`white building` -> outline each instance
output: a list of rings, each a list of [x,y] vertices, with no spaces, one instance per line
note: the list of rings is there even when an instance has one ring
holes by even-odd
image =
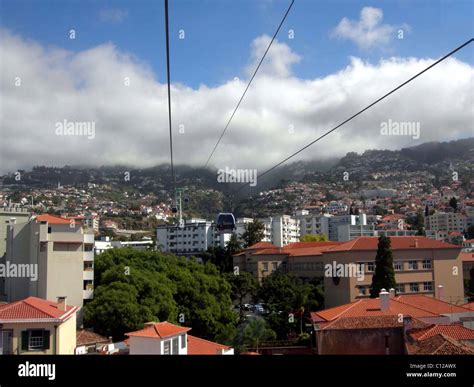
[[[176,225],[161,225],[157,227],[157,246],[163,251],[186,255],[190,255],[207,251],[210,246],[219,246],[224,247],[230,238],[230,234],[219,234],[217,231],[213,222],[202,219],[189,219],[184,222],[184,227],[181,228]]]
[[[344,241],[352,239],[358,236],[369,236],[369,234],[373,234],[373,226],[368,226],[366,214],[353,215],[351,214],[342,215],[320,214],[311,214],[306,210],[297,211],[295,218],[300,221],[301,235],[314,234],[326,235],[330,241]],[[339,236],[340,231],[343,235]]]
[[[153,247],[153,242],[151,239],[147,240],[133,241],[113,241],[110,237],[106,236],[101,238],[101,240],[96,240],[94,243],[94,250],[96,255],[100,254],[107,250],[115,248],[130,248],[138,250],[147,250]]]
[[[281,247],[291,243],[299,241],[300,234],[300,221],[288,215],[283,215],[279,216],[276,216],[260,219],[264,226],[264,235],[263,242],[270,242],[277,246]],[[235,232],[240,239],[245,230],[245,225],[254,221],[252,218],[238,218],[236,221],[236,228]]]
[[[127,333],[129,350],[130,355],[141,355],[145,354],[160,355],[234,355],[233,348],[189,335],[191,328],[179,326],[165,321],[158,323],[152,322],[145,324],[144,328],[138,331]]]

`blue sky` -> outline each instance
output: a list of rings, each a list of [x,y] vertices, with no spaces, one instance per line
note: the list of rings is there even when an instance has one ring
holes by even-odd
[[[292,67],[296,77],[304,79],[312,79],[330,74],[348,65],[350,55],[374,62],[389,56],[436,58],[473,36],[474,2],[461,0],[423,1],[326,1],[296,0],[292,9],[277,39],[287,44],[302,59]],[[45,45],[52,45],[74,51],[80,51],[111,41],[119,50],[133,54],[150,65],[160,81],[165,77],[163,1],[136,0],[132,1],[12,0],[1,0],[1,26],[25,38],[33,39]],[[236,76],[245,78],[243,70],[249,62],[250,46],[253,39],[263,34],[272,35],[290,1],[276,0],[251,1],[247,0],[170,0],[172,79],[194,88],[202,83],[212,87]],[[344,17],[356,21],[363,6],[379,7],[383,12],[383,23],[397,27],[410,26],[402,41],[394,38],[389,48],[360,49],[352,41],[331,37],[331,32]],[[474,50],[470,48],[458,54],[458,58],[469,63],[474,61]],[[67,33],[72,28],[76,30],[76,40],[70,40]],[[180,29],[185,31],[185,40],[177,38]],[[294,29],[294,40],[288,37],[288,29]]]
[[[169,161],[169,140],[165,50],[164,5],[162,0],[104,1],[72,0],[0,0],[0,130],[2,135],[0,173],[39,164],[52,165],[78,164],[151,166]],[[445,0],[337,1],[297,0],[211,161],[216,168],[266,168],[305,145],[474,36],[474,0]],[[207,159],[290,2],[285,0],[170,0],[173,129],[175,162],[202,166]],[[432,141],[448,141],[473,136],[474,90],[474,43],[385,100],[296,157],[293,161],[340,156],[369,149],[398,149]],[[387,137],[381,131],[382,124],[393,121],[419,123],[421,136],[404,135]],[[85,137],[80,134],[64,135],[55,128],[64,121],[75,123],[88,122],[95,125],[95,134]],[[77,33],[75,39],[68,38],[71,28]],[[185,38],[179,39],[179,31],[184,30]],[[398,30],[403,30],[403,39],[398,38]]]

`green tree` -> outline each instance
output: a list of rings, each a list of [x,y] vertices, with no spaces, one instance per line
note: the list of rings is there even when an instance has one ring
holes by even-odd
[[[264,224],[258,220],[254,220],[254,221],[246,224],[244,233],[242,235],[242,239],[244,242],[244,247],[249,247],[261,241],[264,237]]]
[[[381,236],[380,235],[378,243],[378,248],[375,260],[375,271],[372,280],[372,284],[370,290],[370,297],[375,299],[383,288],[388,290],[396,286],[393,262],[393,256],[391,248],[391,241],[389,237]]]
[[[301,325],[297,320],[299,314],[302,308],[309,309],[304,307],[308,304],[308,298],[311,292],[311,286],[292,274],[287,274],[280,271],[275,271],[270,276],[265,277],[258,292],[258,298],[264,302],[266,310],[265,319],[280,338],[286,339],[291,331],[296,331]]]
[[[230,273],[226,275],[227,281],[231,284],[233,299],[238,302],[239,307],[239,322],[242,322],[245,318],[244,310],[243,306],[244,302],[247,298],[255,296],[256,292],[258,288],[258,283],[255,277],[251,273],[247,272],[239,272],[238,274]]]
[[[95,298],[85,306],[85,326],[94,328],[97,333],[122,339],[127,332],[141,328],[145,322],[166,320],[192,327],[195,335],[224,343],[235,335],[236,316],[232,309],[231,286],[220,274],[212,263],[201,264],[194,259],[187,259],[156,251],[124,249],[110,249],[96,257],[95,266]]]
[[[305,234],[300,237],[300,242],[323,242],[328,241],[328,237],[324,234]]]
[[[454,212],[457,212],[458,206],[458,202],[456,198],[454,197],[452,197],[449,201],[449,206],[453,208]]]
[[[276,339],[276,333],[271,329],[268,326],[264,319],[260,318],[254,318],[247,324],[243,330],[243,341],[246,346],[251,348],[258,352],[260,343],[263,341],[272,340]]]

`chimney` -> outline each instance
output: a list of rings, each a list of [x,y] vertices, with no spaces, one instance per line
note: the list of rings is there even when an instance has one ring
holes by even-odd
[[[58,309],[64,311],[68,310],[67,309],[67,297],[65,296],[59,296],[58,298],[57,296]]]
[[[379,294],[380,302],[380,307],[381,311],[385,311],[389,310],[390,306],[390,293],[389,293],[384,289],[383,288]]]
[[[395,290],[396,289],[392,288],[389,290],[390,296],[390,298],[394,298],[396,294]]]
[[[443,285],[438,285],[438,298],[439,300],[443,300],[444,298],[444,289]]]

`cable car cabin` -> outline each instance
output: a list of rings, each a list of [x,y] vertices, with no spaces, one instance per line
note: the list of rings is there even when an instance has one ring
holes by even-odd
[[[235,219],[233,214],[231,213],[219,213],[216,223],[216,227],[219,233],[223,234],[226,233],[231,233],[234,231],[235,227]]]

